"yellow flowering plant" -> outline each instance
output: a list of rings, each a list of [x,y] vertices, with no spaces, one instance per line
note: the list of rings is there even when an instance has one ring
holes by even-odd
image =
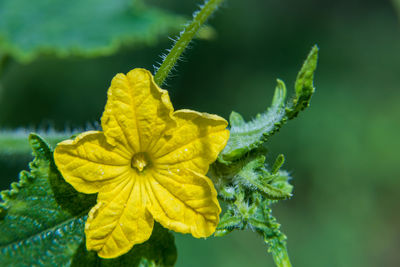
[[[101,129],[80,133],[58,143],[54,151],[42,137],[32,133],[28,138],[33,151],[34,159],[30,164],[30,172],[21,171],[19,183],[13,183],[10,190],[1,192],[0,213],[0,264],[5,266],[173,266],[176,261],[176,249],[172,232],[190,234],[195,238],[222,237],[235,230],[251,230],[261,235],[277,266],[291,266],[286,246],[286,236],[280,231],[280,225],[272,214],[271,205],[292,196],[293,186],[288,182],[291,178],[288,172],[281,169],[285,157],[281,155],[271,162],[264,145],[286,122],[294,118],[309,105],[314,91],[313,79],[317,63],[318,47],[313,47],[297,76],[292,97],[287,100],[287,89],[283,81],[278,80],[272,102],[269,108],[247,123],[239,113],[232,112],[228,122],[219,116],[185,109],[175,111],[167,91],[160,88],[181,55],[198,30],[223,1],[219,0],[208,0],[196,13],[153,76],[148,70],[136,68],[125,74],[117,74],[112,80],[107,95],[107,101],[101,119]]]
[[[174,111],[167,91],[160,89],[155,83],[151,73],[143,69],[134,69],[126,75],[120,74],[116,75],[108,92],[108,100],[101,121],[102,131],[94,131],[82,133],[74,140],[67,140],[57,145],[54,153],[55,163],[63,176],[77,191],[89,194],[98,192],[97,203],[90,211],[85,227],[86,243],[87,249],[97,251],[99,256],[105,258],[114,258],[129,251],[133,245],[149,240],[155,219],[166,228],[183,233],[190,233],[195,237],[207,237],[214,233],[218,223],[221,209],[217,199],[217,193],[211,180],[205,176],[211,163],[215,161],[219,153],[225,146],[229,137],[229,132],[226,128],[228,123],[219,116],[187,110]]]

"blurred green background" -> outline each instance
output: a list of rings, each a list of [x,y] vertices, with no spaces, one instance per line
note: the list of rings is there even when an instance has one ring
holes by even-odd
[[[274,207],[274,212],[288,238],[288,251],[294,266],[400,266],[400,215],[399,211],[400,163],[399,159],[400,143],[400,24],[393,2],[378,0],[300,0],[286,0],[250,1],[228,0],[210,22],[216,32],[214,39],[194,41],[175,71],[164,87],[169,90],[175,109],[186,108],[223,115],[226,119],[233,109],[249,119],[269,105],[272,96],[276,78],[282,78],[291,89],[297,72],[314,42],[320,46],[320,58],[315,81],[316,91],[310,108],[283,128],[268,144],[271,159],[281,152],[286,156],[285,168],[291,172],[295,189],[293,198],[279,203]],[[154,43],[132,47],[128,44],[112,55],[93,58],[75,57],[59,58],[50,54],[25,64],[11,60],[1,77],[0,106],[0,128],[37,127],[53,127],[60,130],[66,127],[85,127],[85,123],[98,121],[102,113],[110,80],[118,72],[126,72],[135,67],[142,67],[152,70],[161,53],[172,44],[165,33]],[[177,234],[178,258],[177,266],[261,266],[274,266],[260,237],[250,231],[233,233],[224,238],[210,238],[206,241]],[[1,189],[6,189],[30,159],[29,155],[19,156],[0,156]],[[150,0],[144,2],[190,18],[200,0],[173,0],[161,1]]]

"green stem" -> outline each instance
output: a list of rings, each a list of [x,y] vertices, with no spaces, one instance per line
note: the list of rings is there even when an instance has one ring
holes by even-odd
[[[285,234],[280,231],[280,225],[277,221],[275,217],[272,216],[270,209],[267,209],[268,225],[269,230],[259,233],[263,235],[264,241],[268,247],[268,252],[271,253],[276,266],[279,267],[292,267],[289,257],[286,245],[287,238]],[[269,204],[273,203],[269,200]]]
[[[209,17],[218,7],[224,0],[209,0],[202,6],[200,12],[195,12],[192,22],[186,26],[183,32],[181,32],[180,36],[173,47],[165,58],[163,62],[157,71],[154,78],[156,83],[161,87],[170,72],[183,52],[186,48],[197,32]]]
[[[274,244],[272,246],[271,244],[270,251],[271,253],[274,261],[277,267],[290,267],[292,266],[290,262],[289,257],[286,246],[285,244],[279,241],[275,242],[271,242]]]

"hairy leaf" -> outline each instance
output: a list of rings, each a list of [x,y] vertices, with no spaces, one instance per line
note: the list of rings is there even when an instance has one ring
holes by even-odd
[[[83,56],[89,56],[108,55],[113,53],[123,44],[137,45],[154,43],[158,36],[167,34],[173,30],[177,30],[185,20],[181,17],[156,8],[150,8],[138,0],[115,0],[111,1],[103,0],[72,0],[68,1],[54,0],[38,0],[34,1],[24,0],[2,0],[0,4],[0,51],[11,55],[20,61],[26,62],[43,53],[51,53],[60,56],[78,55]]]
[[[177,257],[173,235],[159,224],[155,224],[152,235],[149,240],[142,244],[136,246],[124,256],[111,260],[100,259],[94,252],[87,252],[84,240],[84,227],[87,211],[95,204],[96,195],[88,195],[77,192],[72,186],[65,182],[55,166],[51,149],[47,143],[37,135],[31,134],[28,139],[33,151],[34,159],[30,164],[30,172],[23,171],[20,175],[20,182],[11,184],[12,190],[0,192],[4,201],[0,203],[0,261],[3,266],[68,266],[72,265],[78,266],[124,266],[129,263],[129,266],[158,266],[162,267],[173,266]]]
[[[280,173],[276,174],[272,174],[268,172],[264,165],[265,163],[265,156],[258,156],[257,158],[253,159],[246,164],[236,176],[235,182],[243,185],[250,189],[256,190],[262,194],[264,194],[266,198],[273,199],[285,199],[291,196],[291,190],[289,191],[281,190],[288,188],[286,187],[281,188],[274,185],[274,183],[277,178],[282,179]],[[284,182],[287,183],[289,176],[284,177]]]
[[[310,52],[302,67],[297,76],[295,83],[295,96],[292,101],[292,104],[289,104],[286,111],[288,118],[291,119],[295,117],[299,112],[309,106],[312,96],[315,91],[315,88],[313,84],[315,69],[316,71],[318,56],[318,47],[314,46]]]
[[[239,216],[235,216],[235,214],[232,208],[225,212],[224,214],[221,218],[215,233],[213,234],[216,236],[220,237],[225,235],[229,233],[235,229],[239,229],[243,230],[244,228],[244,223],[243,219]]]
[[[84,216],[82,212],[93,204],[93,197],[86,198],[86,202],[79,203],[75,208],[73,213],[61,209],[55,198],[52,188],[58,184],[52,186],[51,183],[61,178],[52,160],[52,152],[49,147],[38,135],[30,134],[29,141],[33,150],[34,159],[30,164],[30,172],[24,171],[20,172],[20,182],[11,184],[12,190],[0,192],[4,202],[0,203],[2,219],[0,221],[0,261],[3,266],[22,266],[45,265],[61,266],[68,265],[71,259],[83,238]],[[70,196],[75,197],[80,194],[67,187],[64,192],[69,192]]]
[[[286,98],[286,88],[284,83],[278,80],[271,106],[265,113],[260,114],[253,120],[246,123],[240,114],[233,112],[230,117],[231,130],[228,144],[219,156],[218,160],[211,167],[208,175],[213,178],[218,192],[218,196],[227,202],[227,208],[216,229],[215,236],[223,236],[236,229],[241,230],[250,229],[257,232],[261,235],[268,246],[268,250],[272,255],[277,266],[291,266],[286,247],[286,237],[280,230],[280,225],[272,215],[270,205],[278,200],[289,198],[294,187],[289,183],[290,177],[289,173],[281,169],[285,159],[283,155],[279,155],[272,166],[268,166],[265,162],[267,152],[263,143],[285,123],[290,119],[296,117],[299,112],[308,106],[312,95],[315,90],[313,83],[314,72],[316,68],[318,48],[314,46],[309,54],[298,75],[295,84],[295,94],[288,102]]]
[[[240,230],[250,229],[259,233],[263,238],[265,243],[268,247],[268,251],[273,255],[275,262],[282,262],[282,264],[277,266],[291,266],[287,255],[286,246],[286,241],[287,237],[280,231],[280,225],[272,214],[272,211],[269,207],[271,203],[271,200],[266,199],[257,192],[253,192],[249,198],[240,199],[236,199],[235,203],[230,204],[227,211],[221,219],[214,236],[223,236],[229,233],[235,229]]]
[[[265,242],[268,246],[268,251],[271,252],[275,262],[281,262],[285,265],[277,265],[279,266],[290,266],[290,264],[286,249],[286,237],[280,230],[280,226],[272,215],[270,205],[280,199],[285,199],[291,196],[293,187],[288,181],[290,178],[288,172],[280,169],[284,162],[284,155],[279,155],[270,169],[265,162],[265,156],[266,152],[263,148],[258,148],[239,160],[226,164],[227,163],[216,162],[211,166],[209,174],[215,182],[219,197],[227,202],[227,209],[221,218],[216,230],[215,236],[223,236],[235,230],[241,230],[250,229],[257,232],[263,237]]]
[[[259,114],[251,121],[245,122],[241,115],[233,111],[230,117],[231,128],[230,133],[230,138],[227,145],[219,156],[219,161],[227,163],[238,159],[250,151],[259,147],[274,133],[279,130],[282,125],[288,120],[296,117],[299,112],[308,106],[315,89],[313,86],[313,77],[317,63],[318,49],[315,45],[309,54],[298,75],[295,84],[295,94],[291,101],[286,102],[286,87],[283,81],[278,80],[271,106],[265,113]]]
[[[272,211],[269,207],[271,201],[262,197],[259,193],[255,193],[248,199],[239,200],[239,204],[237,200],[234,205],[229,205],[228,209],[222,218],[217,228],[216,235],[219,235],[221,231],[226,230],[231,231],[234,229],[242,230],[249,229],[260,232],[265,238],[267,243],[271,240],[277,238],[280,242],[284,242],[286,238],[284,234],[280,232],[280,225],[272,215]],[[240,206],[247,206],[246,211],[238,208]]]
[[[265,198],[273,200],[290,198],[293,186],[289,184],[290,176],[287,171],[279,170],[283,163],[283,155],[279,155],[271,171],[268,170],[265,161],[264,151],[261,150],[256,153],[251,154],[240,160],[228,165],[216,162],[211,166],[209,174],[215,182],[220,197],[224,199],[234,199],[238,184],[239,185],[252,191],[256,191],[263,195]]]

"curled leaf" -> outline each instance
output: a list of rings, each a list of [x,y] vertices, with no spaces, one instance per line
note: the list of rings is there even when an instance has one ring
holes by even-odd
[[[289,120],[297,116],[300,111],[308,107],[312,96],[315,91],[313,84],[314,73],[317,65],[318,51],[318,47],[314,46],[305,61],[297,77],[295,84],[295,94],[291,101],[286,102],[286,87],[283,81],[278,79],[273,99],[271,105],[265,113],[259,114],[251,121],[245,122],[239,113],[233,112],[230,117],[231,131],[230,138],[225,148],[219,156],[219,161],[228,163],[239,159],[249,152],[260,147],[265,142]]]

